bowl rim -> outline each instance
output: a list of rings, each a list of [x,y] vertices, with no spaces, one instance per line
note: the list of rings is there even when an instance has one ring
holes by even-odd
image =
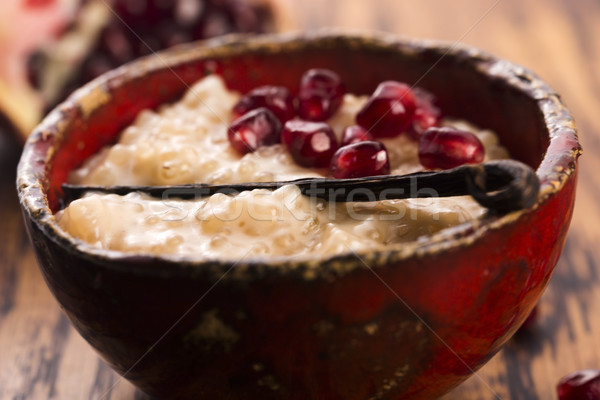
[[[497,230],[516,223],[527,214],[533,212],[561,190],[576,170],[577,160],[582,151],[573,118],[557,93],[532,71],[465,44],[434,40],[409,38],[383,32],[341,29],[322,29],[317,31],[259,35],[235,34],[182,45],[134,61],[102,75],[74,92],[68,99],[51,111],[35,129],[26,142],[17,171],[17,189],[24,218],[31,220],[48,239],[78,254],[80,258],[110,269],[120,269],[137,274],[182,275],[210,273],[220,280],[225,277],[245,280],[260,277],[267,273],[299,275],[308,280],[345,274],[356,268],[376,268],[382,265],[430,256],[451,250],[470,246],[491,230]],[[433,235],[411,242],[392,245],[384,250],[350,251],[325,257],[303,256],[252,257],[244,260],[195,258],[190,256],[152,255],[101,249],[69,235],[61,229],[49,207],[43,188],[46,177],[36,173],[35,164],[46,163],[52,159],[55,149],[51,146],[34,146],[38,142],[60,139],[61,129],[69,110],[80,106],[87,114],[102,106],[102,102],[93,102],[91,110],[89,99],[108,89],[107,83],[124,82],[141,74],[165,69],[197,59],[257,52],[283,52],[316,45],[326,46],[340,44],[347,46],[360,45],[413,54],[426,50],[433,50],[445,57],[471,60],[482,74],[503,81],[526,95],[536,102],[549,132],[548,150],[553,142],[562,138],[573,144],[550,157],[545,154],[536,172],[541,179],[541,189],[536,204],[530,208],[513,212],[499,217],[488,216],[445,229]]]

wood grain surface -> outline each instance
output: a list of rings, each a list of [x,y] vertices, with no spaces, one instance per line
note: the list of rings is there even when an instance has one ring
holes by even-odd
[[[443,400],[470,399],[556,399],[555,384],[563,375],[579,369],[600,367],[600,209],[596,196],[600,196],[600,119],[600,0],[280,0],[286,3],[297,26],[302,29],[336,26],[391,31],[404,35],[466,42],[534,70],[561,94],[575,116],[584,148],[584,155],[581,160],[577,203],[567,243],[552,280],[539,305],[539,320],[531,331],[513,340],[472,378],[446,396]],[[111,371],[74,330],[49,292],[39,272],[22,223],[14,186],[15,167],[21,149],[0,134],[0,399],[149,399]]]

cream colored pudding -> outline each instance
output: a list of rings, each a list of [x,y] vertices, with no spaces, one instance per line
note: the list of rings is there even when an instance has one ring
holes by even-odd
[[[469,197],[391,200],[368,203],[329,203],[302,196],[296,186],[290,185],[275,191],[255,190],[232,195],[219,194],[194,200],[158,199],[135,193],[124,196],[89,193],[55,215],[61,227],[71,235],[99,248],[138,253],[186,255],[201,259],[208,258],[236,259],[249,256],[280,256],[329,255],[353,251],[383,249],[393,244],[413,241],[479,217],[486,211]],[[281,145],[268,146],[242,156],[232,149],[227,138],[227,128],[231,121],[231,110],[241,95],[228,91],[219,76],[209,76],[192,87],[178,103],[164,106],[157,111],[143,111],[132,125],[125,129],[117,144],[104,149],[71,175],[71,182],[89,185],[169,185],[191,183],[233,183],[257,181],[281,181],[326,175],[328,171],[299,167]],[[424,169],[419,163],[416,142],[404,134],[396,138],[382,140],[388,150],[392,174],[404,174]],[[355,116],[367,99],[346,94],[342,108],[328,121],[339,138],[345,127],[354,124]],[[485,160],[505,158],[509,156],[493,132],[476,129],[465,122],[446,121],[443,123],[475,133],[485,146]]]
[[[70,179],[72,183],[91,185],[169,185],[191,183],[206,183],[217,184],[251,182],[282,181],[308,177],[326,176],[327,170],[300,167],[281,145],[262,147],[255,152],[240,156],[231,146],[227,138],[227,129],[231,122],[231,109],[240,98],[240,94],[228,91],[220,77],[212,74],[191,87],[180,102],[164,106],[157,112],[148,110],[141,112],[133,124],[124,130],[119,140],[115,145],[105,148],[95,156],[89,159],[85,165],[72,173]],[[392,174],[403,174],[424,169],[419,163],[416,142],[406,135],[401,135],[395,138],[381,140],[388,150]],[[367,97],[359,97],[347,94],[341,109],[328,121],[339,139],[344,128],[354,124],[355,115],[367,101]],[[445,121],[446,124],[471,131],[482,141],[486,151],[486,159],[508,158],[506,150],[499,144],[493,132],[477,129],[463,122]]]

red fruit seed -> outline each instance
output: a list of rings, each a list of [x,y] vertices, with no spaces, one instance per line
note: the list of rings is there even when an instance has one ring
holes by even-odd
[[[595,400],[600,399],[600,371],[591,369],[578,371],[562,378],[557,385],[558,400]]]
[[[412,125],[408,131],[411,137],[418,139],[419,135],[429,128],[436,126],[441,122],[442,116],[441,110],[435,105],[436,99],[432,93],[420,88],[414,88],[413,91],[416,101],[416,108]]]
[[[280,86],[273,86],[267,85],[253,89],[241,98],[239,102],[233,107],[234,119],[238,118],[250,111],[264,106],[275,114],[282,124],[293,118],[295,114],[293,98],[287,88]]]
[[[357,125],[352,125],[354,126],[349,126],[344,129],[342,136],[341,142],[341,146],[345,146],[351,144],[366,141],[372,141],[373,139],[372,135],[363,128]]]
[[[298,99],[298,115],[303,119],[311,121],[324,121],[331,117],[341,106],[345,92],[345,87],[340,78],[335,72],[324,69],[309,69],[302,77],[299,90]]]
[[[265,108],[259,108],[245,114],[244,116],[236,120],[230,127],[228,131],[228,138],[232,146],[238,153],[243,154],[255,151],[258,147],[272,145],[280,142],[282,126],[278,119],[272,112]]]
[[[315,167],[319,168],[328,166],[334,153],[338,147],[337,139],[331,128],[328,124],[319,122],[311,122],[300,120],[290,120],[284,126],[281,141],[286,147],[297,164],[306,167]]]
[[[419,136],[419,159],[422,165],[429,169],[447,169],[456,167],[465,164],[472,164],[482,162],[484,157],[484,147],[478,138],[472,133],[449,127],[439,128],[435,127],[429,129]]]
[[[386,81],[379,84],[376,90],[361,111],[357,114],[356,119],[358,124],[370,132],[375,138],[386,137],[395,137],[406,131],[412,124],[416,108],[416,101],[412,91],[408,85],[394,81]]]
[[[334,154],[330,166],[333,177],[341,179],[348,178],[355,178],[380,175],[386,175],[390,173],[390,168],[387,150],[382,143],[374,141],[363,141],[342,147]]]

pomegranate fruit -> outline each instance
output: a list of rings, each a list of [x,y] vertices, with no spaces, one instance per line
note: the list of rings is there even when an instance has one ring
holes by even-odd
[[[291,119],[295,116],[294,101],[292,96],[287,88],[280,86],[271,86],[267,85],[256,88],[252,90],[242,97],[238,103],[234,106],[233,110],[234,118],[237,119],[249,111],[256,109],[260,107],[265,107],[275,114],[280,121],[284,123]]]
[[[231,145],[238,153],[243,154],[254,151],[261,146],[266,146],[275,144],[280,142],[282,126],[279,120],[271,111],[266,108],[258,108],[247,113],[233,122],[228,131],[228,138]]]
[[[345,146],[337,150],[332,159],[330,167],[333,178],[355,178],[380,175],[385,175],[390,173],[390,167],[387,149],[382,143],[374,141],[363,141]]]
[[[331,158],[338,148],[337,138],[328,124],[321,122],[313,122],[301,120],[290,120],[284,126],[282,133],[281,140],[297,164],[306,167],[314,167],[321,168],[326,167],[330,164]]]
[[[77,54],[72,52],[76,49],[63,46],[60,42],[40,49],[31,55],[31,60],[28,64],[30,80],[43,95],[49,108],[63,99],[72,91],[98,75],[134,59],[177,44],[234,32],[266,32],[273,24],[272,10],[263,3],[240,0],[117,0],[107,1],[85,0],[80,2],[78,17],[63,34],[64,42],[77,40],[78,46]],[[70,73],[56,76],[56,71],[66,71]]]
[[[558,400],[600,400],[600,370],[587,369],[575,372],[562,378],[557,385]]]
[[[345,128],[342,134],[341,142],[341,146],[345,146],[351,144],[366,141],[372,141],[373,139],[372,135],[367,131],[363,128],[357,125],[353,125]]]
[[[483,161],[485,152],[481,141],[472,133],[449,127],[444,127],[440,128],[434,127],[427,130],[420,135],[418,145],[419,160],[423,166],[429,169],[447,169],[456,167],[465,164],[479,163]]]
[[[386,81],[379,84],[377,88],[366,104],[358,113],[356,117],[356,122],[372,134],[375,138],[386,137],[394,137],[403,133],[411,126],[417,106],[415,97],[409,86],[403,83],[392,81]]]
[[[303,74],[300,85],[298,96],[298,115],[303,119],[311,121],[324,121],[331,117],[341,106],[345,92],[345,86],[338,75],[332,71],[324,69],[311,69]]]

